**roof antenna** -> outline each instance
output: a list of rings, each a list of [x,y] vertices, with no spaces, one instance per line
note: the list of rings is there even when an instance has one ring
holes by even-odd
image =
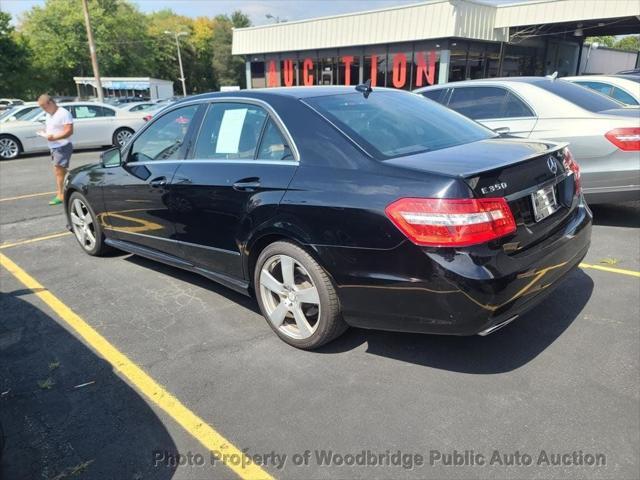
[[[548,78],[552,80],[554,80],[556,79],[558,75],[558,71],[555,71],[555,72],[549,75],[546,75],[546,78]]]
[[[365,83],[361,84],[360,84],[355,87],[356,91],[363,93],[364,98],[367,99],[370,93],[373,91],[371,85],[371,79],[368,79]]]

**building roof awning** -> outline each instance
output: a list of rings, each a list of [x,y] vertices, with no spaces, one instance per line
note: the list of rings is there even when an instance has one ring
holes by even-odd
[[[149,77],[101,77],[101,81],[102,87],[115,90],[145,90],[150,89],[152,84],[160,84],[167,83],[172,84],[173,82],[166,80],[157,79]],[[74,77],[75,83],[79,85],[90,85],[96,88],[96,83],[94,77]]]

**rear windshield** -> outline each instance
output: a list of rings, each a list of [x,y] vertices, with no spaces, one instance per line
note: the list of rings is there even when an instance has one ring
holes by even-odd
[[[536,86],[555,94],[568,101],[590,112],[600,112],[606,110],[622,108],[625,106],[601,94],[575,84],[561,80],[554,81],[543,81],[535,83]]]
[[[366,151],[375,158],[386,159],[428,151],[432,151],[494,137],[493,132],[466,118],[420,95],[402,92],[382,91],[373,91],[366,100],[362,93],[334,95],[308,98],[304,101],[332,122]]]

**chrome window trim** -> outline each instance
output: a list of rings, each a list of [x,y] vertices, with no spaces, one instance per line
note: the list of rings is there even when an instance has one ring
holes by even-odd
[[[136,133],[127,145],[127,152],[138,138],[145,131],[158,119],[175,110],[186,106],[207,104],[207,106],[213,103],[229,103],[229,102],[254,104],[264,108],[271,117],[276,123],[280,130],[284,135],[294,156],[294,160],[268,161],[289,165],[299,165],[301,158],[299,150],[288,128],[274,108],[267,102],[263,100],[247,97],[240,97],[226,96],[224,97],[206,98],[196,99],[179,103],[171,106],[163,110],[161,115],[153,119],[153,122],[149,122],[136,132]],[[195,137],[196,141],[204,122],[204,116]],[[130,163],[142,164],[162,162],[162,160],[157,161],[141,162],[132,162]],[[186,162],[192,159],[171,160],[178,162]],[[220,163],[227,160],[212,160],[216,163]],[[234,160],[235,164],[246,160]],[[258,162],[251,159],[251,163]]]

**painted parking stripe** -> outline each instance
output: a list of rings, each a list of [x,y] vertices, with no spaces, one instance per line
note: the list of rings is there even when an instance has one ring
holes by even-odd
[[[611,273],[633,276],[634,277],[640,278],[640,271],[636,271],[605,266],[601,265],[597,265],[584,263],[580,263],[580,267],[584,269],[592,269],[599,270]]]
[[[0,253],[0,264],[28,289],[45,303],[97,353],[112,365],[114,369],[127,379],[154,404],[164,411],[211,452],[218,452],[230,459],[240,459],[240,461],[228,461],[224,464],[243,479],[273,479],[270,475],[259,466],[254,464],[244,453],[193,412],[152,378],[88,324],[72,310],[25,271],[2,253]]]
[[[33,243],[46,240],[57,238],[69,235],[72,233],[66,230],[65,232],[61,232],[57,233],[29,239],[26,239],[18,241],[5,243],[0,244],[0,249],[4,249],[17,246]]]
[[[46,192],[29,194],[21,195],[22,196],[9,197],[0,199],[0,202],[12,201],[17,200],[35,197],[39,196],[52,195],[58,193],[55,191],[51,191],[53,192]]]

